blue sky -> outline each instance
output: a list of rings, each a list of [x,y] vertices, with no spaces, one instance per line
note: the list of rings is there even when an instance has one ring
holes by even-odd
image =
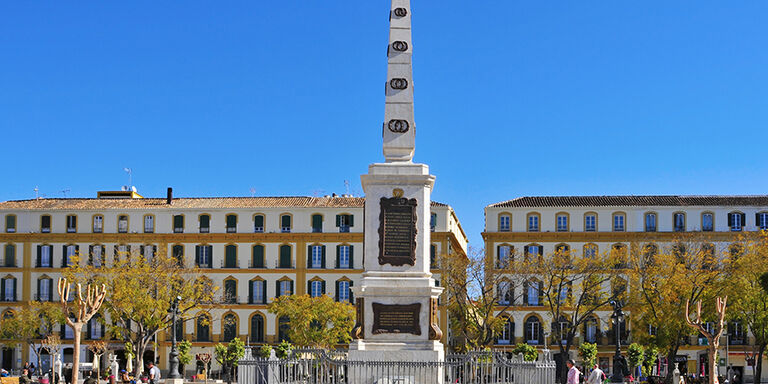
[[[48,197],[95,197],[96,190],[115,189],[128,182],[123,167],[133,168],[133,182],[145,196],[162,196],[170,185],[178,196],[249,196],[253,187],[258,195],[302,195],[344,193],[347,179],[353,193],[362,194],[359,179],[370,163],[382,160],[381,147],[389,1],[385,0],[287,0],[275,2],[252,1],[10,2],[0,2],[0,127],[4,162],[0,163],[0,200],[33,198],[35,185]],[[437,178],[433,199],[453,205],[473,244],[480,246],[484,205],[524,195],[620,194],[763,194],[768,192],[768,22],[768,2],[662,1],[598,1],[586,2],[413,0],[417,140],[416,161],[428,163]]]

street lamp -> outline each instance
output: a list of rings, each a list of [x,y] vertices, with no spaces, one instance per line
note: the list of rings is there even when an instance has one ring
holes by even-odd
[[[614,310],[611,316],[611,321],[614,326],[615,334],[616,349],[614,358],[613,373],[611,380],[611,382],[618,383],[622,383],[624,380],[624,360],[621,354],[621,324],[625,321],[625,316],[622,310],[623,304],[619,301],[611,301],[611,305],[613,306]]]
[[[172,325],[172,343],[171,350],[169,354],[169,372],[168,379],[180,379],[183,377],[178,373],[179,364],[179,360],[178,355],[176,334],[177,326],[177,320],[179,313],[178,307],[181,297],[177,296],[174,300],[171,307]]]

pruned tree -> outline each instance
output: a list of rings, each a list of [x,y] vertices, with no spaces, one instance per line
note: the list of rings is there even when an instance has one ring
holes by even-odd
[[[727,300],[727,296],[723,298],[716,297],[715,310],[717,320],[714,324],[713,328],[707,327],[707,322],[702,316],[702,305],[701,300],[697,302],[695,317],[691,319],[689,311],[689,300],[686,301],[685,312],[685,319],[687,324],[692,328],[700,332],[708,341],[707,348],[708,352],[709,374],[709,384],[719,384],[718,376],[717,353],[719,348],[720,340],[725,329],[725,319]]]
[[[109,331],[120,340],[130,341],[136,361],[134,373],[138,376],[144,369],[144,353],[149,347],[158,332],[168,329],[173,325],[170,309],[175,298],[180,296],[179,306],[180,322],[192,319],[194,311],[202,305],[212,304],[219,300],[216,295],[217,289],[197,268],[190,268],[180,261],[178,255],[170,256],[163,249],[154,256],[154,250],[144,250],[144,252],[118,254],[113,261],[96,266],[81,262],[81,255],[72,258],[72,266],[64,272],[69,278],[80,281],[90,281],[101,282],[108,287],[109,295],[104,307],[110,318]]]
[[[105,341],[101,340],[97,340],[92,343],[88,348],[89,352],[90,350],[94,357],[94,368],[96,372],[96,377],[101,379],[101,357],[106,353],[108,349],[108,345]]]
[[[72,382],[77,384],[80,359],[80,349],[82,328],[99,310],[103,303],[106,296],[106,284],[100,286],[88,284],[86,287],[86,294],[84,297],[81,283],[76,284],[77,294],[71,304],[68,300],[72,287],[66,278],[59,278],[58,283],[58,293],[63,311],[66,315],[65,318],[66,324],[70,326],[73,330],[74,335],[73,350],[73,361]]]

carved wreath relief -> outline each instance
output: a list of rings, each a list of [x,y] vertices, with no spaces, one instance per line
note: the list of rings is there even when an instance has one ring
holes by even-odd
[[[394,120],[390,120],[388,124],[388,128],[391,132],[396,133],[404,133],[408,132],[409,128],[409,124],[408,121],[404,120],[392,119]]]
[[[403,52],[407,50],[408,48],[408,43],[404,41],[396,41],[392,43],[392,48],[396,51]]]
[[[390,84],[391,88],[400,90],[405,89],[408,87],[408,83],[407,79],[403,78],[393,78],[390,82]]]
[[[399,17],[403,17],[407,15],[408,13],[408,12],[405,8],[399,7],[400,8],[395,8],[394,11],[395,16]]]

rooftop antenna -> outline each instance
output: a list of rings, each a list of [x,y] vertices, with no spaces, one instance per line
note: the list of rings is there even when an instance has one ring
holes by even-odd
[[[346,191],[346,195],[349,195],[350,193],[350,184],[349,180],[344,180],[344,183]]]
[[[70,192],[70,189],[63,189],[65,190],[61,190],[60,193],[62,193],[64,198],[68,197],[67,196],[67,193]]]
[[[252,187],[250,189],[251,196],[252,198],[255,197],[256,189]]]
[[[125,167],[124,170],[128,175],[129,179],[128,188],[132,187],[132,170],[133,169]]]
[[[34,190],[35,194],[35,198],[36,200],[39,199],[39,187],[37,186],[35,186]]]
[[[325,191],[321,189],[317,189],[312,191],[313,197],[318,197],[324,193]]]

